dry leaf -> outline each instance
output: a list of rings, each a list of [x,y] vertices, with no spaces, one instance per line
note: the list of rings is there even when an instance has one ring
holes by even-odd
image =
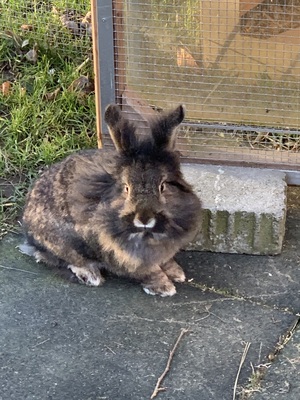
[[[52,13],[56,15],[59,15],[59,13],[58,9],[54,6],[52,6]]]
[[[69,30],[75,35],[79,35],[80,33],[81,28],[78,20],[76,10],[70,9],[66,9],[60,17],[60,20],[63,26]]]
[[[80,27],[78,23],[74,21],[71,21],[67,19],[67,16],[62,16],[61,19],[62,25],[69,30],[75,35],[79,35],[80,33]]]
[[[178,45],[177,52],[177,66],[180,67],[187,67],[198,68],[197,62],[196,62],[194,58],[191,54],[185,47],[179,46]]]
[[[29,50],[25,55],[25,58],[29,61],[33,63],[36,63],[37,61],[38,56],[37,53],[37,44],[35,44],[33,48],[34,49]]]
[[[26,24],[22,24],[24,25],[21,25],[21,30],[26,31],[33,31],[33,25]]]
[[[29,43],[29,39],[25,39],[22,43],[22,47],[21,45],[22,48],[28,45]]]
[[[82,20],[83,25],[84,24],[86,23],[91,24],[92,20],[92,15],[91,11],[89,11]]]
[[[85,35],[92,36],[92,25],[91,21],[92,17],[91,12],[88,12],[84,17],[77,12],[76,10],[72,9],[66,9],[63,11],[53,7],[52,9],[52,13],[59,17],[62,25],[71,32],[74,36]]]
[[[89,36],[92,36],[92,15],[90,11],[89,11],[82,20],[80,24],[81,26],[86,32]]]
[[[68,88],[69,91],[74,92],[80,92],[84,94],[88,94],[92,92],[94,89],[94,83],[88,77],[84,76],[80,76],[80,77],[74,80]]]
[[[46,93],[44,96],[45,100],[50,101],[51,101],[55,100],[60,91],[60,88],[55,89],[54,91]]]
[[[1,92],[3,95],[4,96],[8,96],[10,93],[11,89],[11,85],[12,85],[10,81],[5,81],[7,82],[3,82],[1,88]]]
[[[90,37],[92,36],[92,25],[90,24],[82,24],[81,22],[81,29],[82,27],[81,31],[84,35],[85,34]]]

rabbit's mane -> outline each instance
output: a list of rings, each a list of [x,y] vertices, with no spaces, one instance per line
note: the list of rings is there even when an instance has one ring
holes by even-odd
[[[168,128],[165,124],[163,118],[158,117],[150,122],[150,131],[147,136],[145,135],[140,135],[136,126],[127,120],[121,120],[115,128],[121,141],[124,145],[119,153],[119,165],[128,166],[139,161],[146,164],[161,163],[169,166],[174,169],[179,169],[180,160],[179,159],[179,152],[175,150],[169,150],[166,145],[166,136],[165,132]]]
[[[140,140],[136,146],[132,147],[121,152],[119,157],[118,164],[120,166],[128,166],[140,162],[144,164],[151,164],[155,165],[160,164],[167,165],[173,169],[179,169],[179,152],[175,151],[170,151],[166,149],[162,149],[157,146],[154,142],[152,138],[145,138]]]

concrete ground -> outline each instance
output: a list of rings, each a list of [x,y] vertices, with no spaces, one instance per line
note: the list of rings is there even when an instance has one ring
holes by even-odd
[[[178,285],[178,294],[171,298],[163,298],[146,295],[137,283],[110,277],[101,288],[91,288],[66,282],[42,265],[19,253],[16,247],[21,240],[20,236],[7,236],[0,244],[0,400],[101,400],[149,400],[158,379],[165,370],[170,353],[182,329],[187,329],[174,352],[171,364],[161,385],[165,390],[158,393],[157,400],[228,400],[232,399],[277,400],[299,400],[300,386],[300,332],[298,328],[300,305],[300,189],[289,189],[289,203],[286,235],[283,253],[276,257],[209,253],[183,252],[178,255],[178,260],[184,268],[189,279],[187,283]]]

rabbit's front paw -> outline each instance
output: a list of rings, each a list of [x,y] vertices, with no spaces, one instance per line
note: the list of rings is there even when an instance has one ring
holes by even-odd
[[[183,270],[180,266],[175,260],[171,259],[171,260],[161,266],[161,268],[168,277],[171,280],[175,282],[183,282],[187,279]]]
[[[162,297],[172,296],[176,293],[176,289],[174,285],[171,281],[169,281],[165,283],[161,285],[162,284],[143,284],[143,289],[147,294],[154,295],[159,295]]]
[[[89,265],[85,267],[78,267],[74,265],[68,265],[68,267],[74,274],[77,278],[79,282],[88,286],[97,286],[101,285],[104,281],[104,279],[101,274],[99,269],[93,265]]]

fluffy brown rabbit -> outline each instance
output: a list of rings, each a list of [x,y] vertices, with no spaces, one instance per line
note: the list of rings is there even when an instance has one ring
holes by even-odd
[[[184,282],[185,273],[173,258],[176,252],[194,238],[198,228],[201,208],[200,202],[190,186],[184,179],[181,172],[178,152],[174,150],[176,136],[175,129],[184,119],[184,107],[180,106],[168,113],[161,115],[150,123],[151,135],[144,137],[136,133],[137,128],[123,116],[119,107],[115,105],[108,105],[105,114],[105,119],[115,146],[116,151],[98,150],[86,150],[71,155],[47,169],[36,181],[28,194],[23,216],[23,224],[27,239],[27,244],[20,246],[21,250],[50,265],[63,268],[80,282],[92,286],[98,286],[104,282],[100,270],[105,269],[117,275],[131,277],[140,281],[146,293],[171,296],[177,293],[173,282]]]

